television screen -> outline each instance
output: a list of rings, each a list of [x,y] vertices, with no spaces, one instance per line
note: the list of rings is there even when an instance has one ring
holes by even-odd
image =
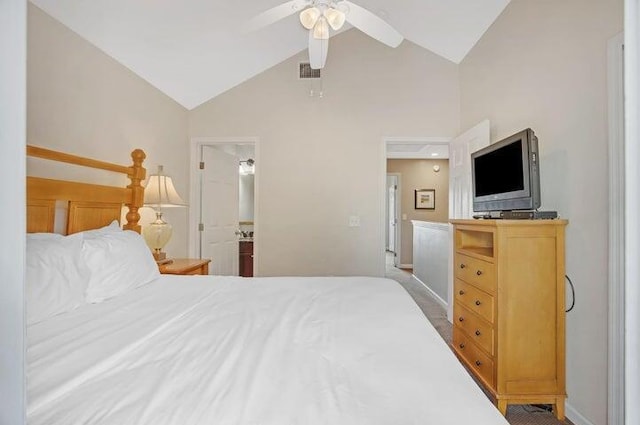
[[[473,193],[473,211],[504,211],[537,209],[540,205],[540,191],[538,157],[538,140],[534,133],[531,129],[525,129],[506,138],[483,148],[471,154],[472,181]]]
[[[515,140],[510,144],[481,156],[474,158],[475,178],[475,197],[483,196],[523,190],[524,186],[522,140]]]

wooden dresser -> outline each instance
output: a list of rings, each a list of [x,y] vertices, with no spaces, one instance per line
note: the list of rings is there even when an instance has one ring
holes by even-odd
[[[564,421],[565,383],[565,285],[564,232],[567,220],[451,220],[454,228],[454,306],[453,349],[460,359],[493,396],[498,408],[504,416],[508,404],[552,404],[555,416]]]

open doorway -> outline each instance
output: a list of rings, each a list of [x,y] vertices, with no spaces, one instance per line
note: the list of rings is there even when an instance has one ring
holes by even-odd
[[[253,239],[255,234],[254,228],[255,224],[255,170],[256,166],[254,145],[236,145],[239,164],[239,224],[237,234],[239,238],[239,276],[248,277],[253,277],[254,261],[254,243]]]
[[[208,138],[194,140],[191,159],[192,165],[190,224],[190,253],[201,258],[211,258],[210,274],[233,276],[254,276],[254,240],[256,236],[256,220],[255,201],[257,185],[256,172],[259,167],[255,139],[218,139]]]
[[[385,182],[384,191],[385,207],[384,216],[385,252],[385,268],[393,267],[413,270],[413,220],[447,221],[448,189],[448,176],[449,138],[433,137],[399,138],[391,137],[384,139],[385,151]],[[433,208],[424,208],[415,204],[414,193],[421,190],[430,190],[436,200]]]

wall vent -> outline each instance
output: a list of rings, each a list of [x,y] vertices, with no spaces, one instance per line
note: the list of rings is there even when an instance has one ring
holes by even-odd
[[[298,79],[320,79],[321,75],[320,69],[313,69],[310,67],[310,63],[306,62],[302,62],[298,64],[299,66],[299,70]]]

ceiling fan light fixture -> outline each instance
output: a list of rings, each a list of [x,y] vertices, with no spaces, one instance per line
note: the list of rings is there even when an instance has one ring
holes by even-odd
[[[326,8],[323,14],[326,19],[333,30],[337,31],[344,25],[346,18],[345,13],[335,8]]]
[[[307,29],[310,30],[315,27],[321,15],[320,10],[316,7],[311,7],[302,11],[299,16],[301,24]]]
[[[316,23],[313,30],[313,34],[314,38],[323,40],[327,40],[329,37],[329,26],[327,20],[324,16],[321,16]]]

